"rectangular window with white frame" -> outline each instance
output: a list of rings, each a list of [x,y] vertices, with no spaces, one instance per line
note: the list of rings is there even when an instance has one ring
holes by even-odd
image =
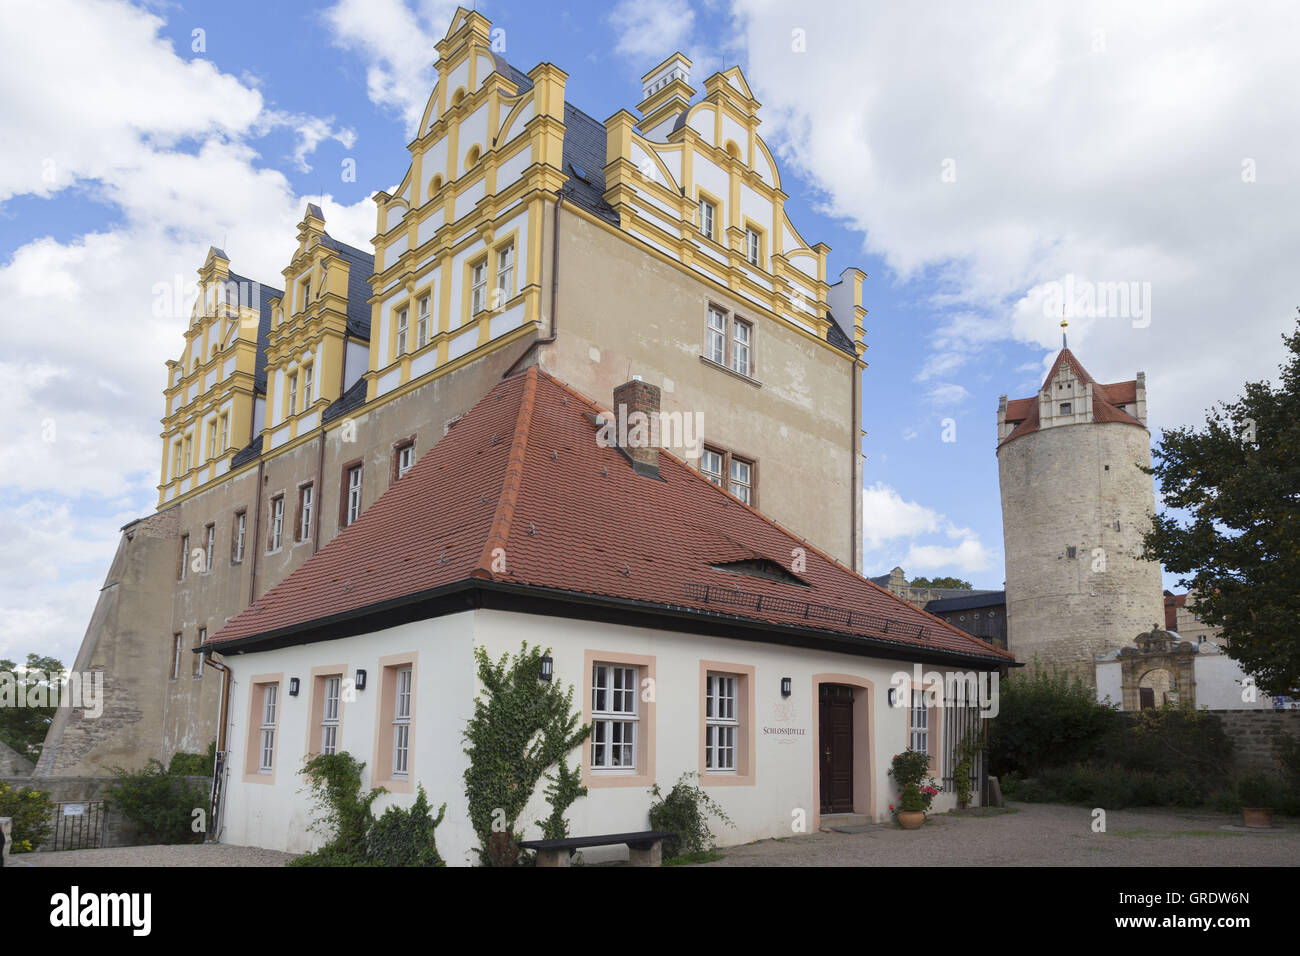
[[[362,465],[355,465],[347,469],[345,516],[344,527],[349,526],[357,520],[361,511],[362,471]]]
[[[747,228],[745,234],[746,259],[752,265],[759,266],[761,257],[761,239],[760,235],[756,230]]]
[[[284,495],[279,495],[272,499],[271,506],[271,525],[268,546],[268,551],[275,551],[281,548],[283,537],[284,509]]]
[[[486,258],[471,267],[470,313],[472,317],[486,309],[487,275],[488,267]]]
[[[711,306],[708,311],[707,355],[710,360],[720,365],[725,364],[726,357],[727,325],[727,316],[725,312]]]
[[[738,319],[733,319],[732,326],[732,359],[731,366],[733,370],[748,377],[751,371],[750,354],[750,347],[752,327],[749,323]]]
[[[592,726],[590,767],[594,771],[624,772],[637,770],[638,720],[638,668],[624,665],[596,663],[593,667],[591,716]]]
[[[209,523],[205,529],[205,557],[204,574],[212,570],[215,546],[215,523]]]
[[[297,406],[297,402],[298,376],[296,372],[289,375],[287,387],[287,414],[291,416],[296,414]]]
[[[340,719],[341,687],[342,679],[341,674],[324,678],[321,725],[320,754],[336,754],[338,750],[338,739]]]
[[[497,300],[494,304],[494,308],[500,309],[514,296],[514,245],[512,243],[497,251],[497,267],[496,296]]]
[[[700,198],[698,204],[698,223],[701,234],[712,241],[715,237],[716,205],[705,198]]]
[[[714,446],[703,446],[698,466],[701,474],[714,484],[725,488],[744,503],[757,507],[756,501],[757,469],[753,460],[737,455],[723,448]]]
[[[178,580],[183,581],[186,579],[188,566],[190,561],[189,546],[190,538],[188,534],[184,534],[181,539],[180,556],[180,564],[178,576]]]
[[[424,295],[419,299],[418,306],[417,341],[417,348],[422,348],[430,342],[430,295]]]
[[[246,531],[246,512],[241,511],[236,514],[232,546],[232,564],[242,563],[244,555]]]
[[[303,369],[303,378],[304,376],[302,408],[305,410],[310,407],[314,396],[314,364],[306,364]]]
[[[398,358],[407,353],[408,339],[408,311],[406,308],[398,309],[396,327],[396,349],[395,353]]]
[[[925,701],[924,690],[913,690],[912,706],[910,710],[909,733],[909,749],[929,754],[929,716]]]
[[[183,650],[183,636],[180,632],[173,635],[173,649],[171,675],[171,680],[179,679],[181,671],[181,665]]]
[[[415,462],[414,442],[408,442],[398,447],[396,454],[396,478],[399,479],[405,475],[413,466]]]
[[[402,667],[396,671],[395,703],[393,721],[392,777],[403,778],[408,777],[410,762],[410,739],[412,708],[412,667]]]
[[[204,662],[205,654],[201,653],[195,653],[192,673],[193,678],[198,679],[202,678],[204,670]],[[200,647],[207,641],[207,628],[199,628],[197,641],[195,647]]]
[[[700,468],[701,472],[708,480],[716,485],[721,486],[723,482],[723,463],[724,455],[720,452],[707,448],[702,451]]]
[[[755,374],[754,352],[754,326],[750,321],[741,318],[719,306],[710,304],[708,308],[705,345],[703,357],[713,364],[730,370],[746,378],[753,379]]]
[[[730,464],[730,478],[729,489],[732,494],[747,504],[751,503],[752,479],[752,463],[732,456]]]
[[[738,693],[739,681],[735,675],[709,674],[706,683],[705,716],[705,767],[708,772],[735,772],[737,768],[737,740],[739,733]]]
[[[305,541],[311,538],[313,512],[314,508],[314,487],[311,483],[302,487],[299,492],[299,516],[297,541]]]
[[[278,697],[278,684],[266,684],[263,688],[261,714],[258,773],[271,773],[274,766],[274,752]]]

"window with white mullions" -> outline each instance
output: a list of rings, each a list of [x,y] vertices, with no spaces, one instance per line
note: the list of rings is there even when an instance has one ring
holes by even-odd
[[[396,673],[395,711],[393,721],[393,742],[392,775],[396,777],[405,777],[409,772],[409,756],[411,713],[411,691],[412,669],[408,667],[399,669]]]
[[[736,768],[736,740],[739,724],[737,713],[737,677],[725,675],[708,675],[706,683],[706,721],[705,764],[707,771],[734,772]]]
[[[359,518],[361,506],[362,466],[358,465],[349,469],[347,473],[347,501],[345,526],[349,526]]]
[[[635,770],[637,765],[638,684],[636,667],[597,664],[593,666],[592,687],[592,735],[591,768],[601,770]]]
[[[417,348],[423,348],[430,340],[429,328],[430,324],[430,297],[426,295],[419,300],[417,334]]]
[[[761,239],[757,231],[750,229],[746,229],[745,240],[746,238],[746,258],[753,265],[757,266],[760,262]]]
[[[731,460],[729,489],[732,494],[747,504],[751,502],[752,476],[752,465],[748,462],[733,457]]]
[[[487,272],[487,264],[486,260],[474,265],[471,270],[471,316],[478,315],[486,306]]]
[[[709,359],[718,364],[725,364],[726,334],[726,314],[715,308],[710,307],[708,317],[708,339],[707,346]]]
[[[206,526],[205,552],[205,561],[204,572],[210,571],[212,568],[215,544],[215,524],[210,524]]]
[[[723,456],[718,452],[705,448],[702,453],[700,470],[708,480],[716,485],[722,486],[723,468]]]
[[[513,243],[498,251],[497,272],[497,287],[495,308],[500,308],[514,296],[514,247]]]
[[[400,357],[406,353],[408,342],[408,310],[404,308],[398,311],[396,333],[396,355]]]
[[[750,352],[751,326],[747,323],[739,320],[733,320],[732,369],[740,374],[749,376],[751,371]]]
[[[714,239],[714,224],[716,208],[714,204],[704,199],[699,199],[698,214],[700,232],[708,239]]]
[[[928,711],[925,705],[924,692],[920,690],[914,690],[911,712],[909,743],[909,749],[925,753],[929,753],[929,742]]]
[[[263,696],[262,719],[260,730],[261,744],[260,749],[259,772],[270,772],[273,766],[274,746],[276,724],[278,685],[270,684],[264,687]]]
[[[341,676],[325,678],[323,693],[323,714],[321,724],[321,754],[337,754],[340,704]]]

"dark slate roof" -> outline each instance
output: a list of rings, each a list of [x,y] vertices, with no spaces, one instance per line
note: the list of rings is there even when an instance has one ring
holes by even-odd
[[[363,375],[337,399],[326,408],[322,414],[322,424],[345,416],[362,406],[365,401],[367,389],[366,379]]]
[[[371,308],[367,300],[372,294],[370,279],[374,270],[374,256],[335,239],[326,233],[321,243],[349,262],[347,322],[349,335],[369,341],[370,335]]]
[[[932,600],[925,605],[925,610],[930,613],[936,613],[1006,605],[1006,591],[1002,591],[980,591],[968,592],[965,596],[944,598]]]
[[[510,80],[516,85],[520,94],[533,87],[533,82],[527,75],[512,66],[500,56],[492,53],[496,71]]]
[[[269,334],[271,326],[271,299],[283,296],[283,290],[273,288],[268,285],[251,280],[231,272],[230,279],[241,284],[241,289],[245,283],[254,293],[259,311],[259,321],[257,338],[254,377],[254,390],[256,394],[266,395],[266,352],[269,342]]]
[[[249,462],[256,460],[261,454],[263,443],[263,438],[260,433],[251,443],[236,453],[232,459],[230,467],[233,470]]]
[[[607,137],[604,125],[566,101],[564,110],[565,131],[562,155],[565,173],[569,178],[562,190],[565,199],[613,223],[619,222],[617,215],[604,199],[605,182],[603,173],[607,148]]]
[[[832,313],[828,312],[827,316],[830,321],[827,337],[829,343],[850,355],[857,357],[853,341],[843,331]],[[885,575],[886,582],[889,576]]]

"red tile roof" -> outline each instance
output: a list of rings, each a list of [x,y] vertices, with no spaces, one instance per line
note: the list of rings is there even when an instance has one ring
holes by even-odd
[[[574,600],[592,597],[698,621],[712,619],[860,639],[870,646],[986,658],[998,665],[1014,657],[922,611],[846,568],[718,487],[665,450],[659,454],[659,479],[637,474],[619,449],[598,445],[593,417],[603,409],[542,371],[532,367],[498,384],[354,523],[212,637],[209,645],[309,631],[331,620],[374,613],[379,606],[453,585],[501,586]],[[765,559],[790,570],[795,549],[806,551],[806,567],[793,573],[806,585],[719,569],[713,565]]]
[[[1136,403],[1136,380],[1105,385],[1096,382],[1068,348],[1062,348],[1046,377],[1040,392],[1048,387],[1062,366],[1067,366],[1081,382],[1091,387],[1093,422],[1114,422],[1132,424],[1145,428],[1139,419],[1116,406]],[[1039,399],[1035,397],[1011,400],[1007,404],[1006,421],[1016,425],[1009,435],[999,443],[999,447],[1021,436],[1040,429]]]

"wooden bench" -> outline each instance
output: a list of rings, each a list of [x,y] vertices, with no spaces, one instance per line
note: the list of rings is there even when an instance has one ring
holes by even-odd
[[[634,866],[660,866],[662,858],[662,841],[676,834],[663,831],[642,831],[607,835],[544,840],[522,841],[519,845],[525,849],[534,850],[537,854],[537,867],[568,867],[573,853],[582,848],[599,846],[625,844],[629,849],[629,863]]]

